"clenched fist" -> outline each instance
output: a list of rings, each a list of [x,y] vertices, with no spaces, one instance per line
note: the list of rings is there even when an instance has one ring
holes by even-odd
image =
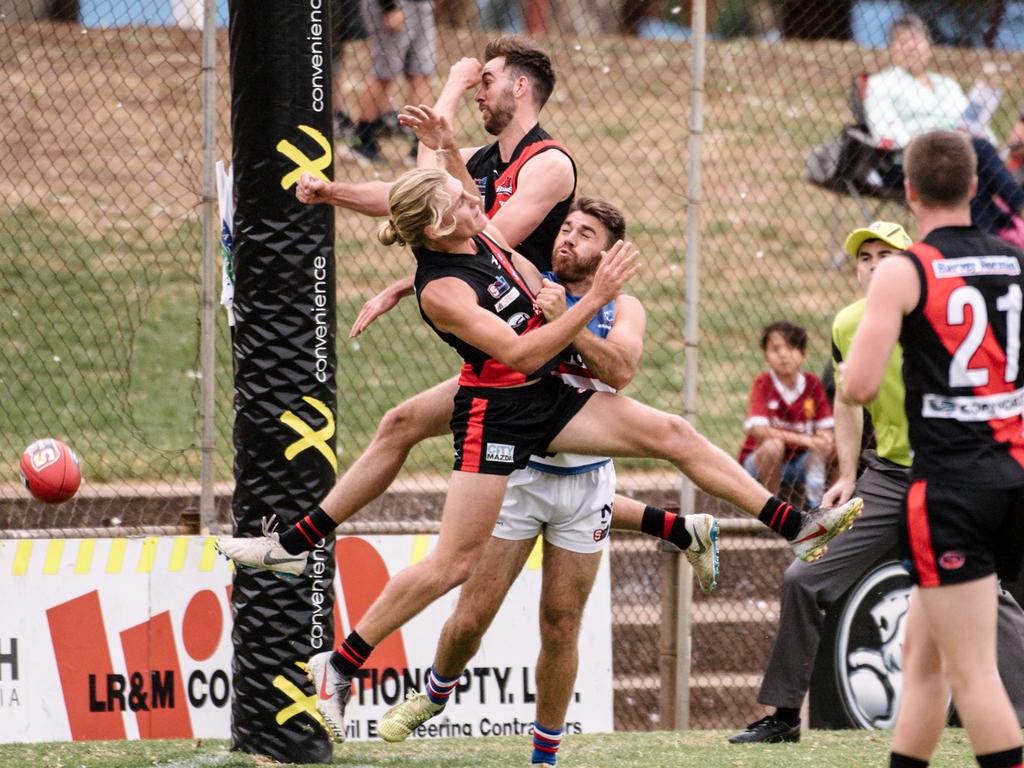
[[[567,311],[564,286],[544,278],[541,289],[537,294],[535,299],[536,303],[543,313],[547,322],[552,322]]]

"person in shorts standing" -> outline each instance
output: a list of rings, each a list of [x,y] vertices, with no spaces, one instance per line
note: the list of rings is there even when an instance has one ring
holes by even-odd
[[[359,95],[359,112],[354,128],[355,141],[350,149],[358,160],[367,163],[378,163],[384,160],[377,137],[381,124],[380,118],[389,101],[389,88],[403,75],[409,83],[408,103],[420,104],[433,102],[428,80],[436,68],[436,28],[431,0],[363,0],[363,17],[369,36],[372,65],[371,75]],[[410,153],[415,160],[415,142]]]

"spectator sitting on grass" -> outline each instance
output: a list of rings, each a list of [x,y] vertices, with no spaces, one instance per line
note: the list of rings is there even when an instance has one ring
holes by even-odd
[[[764,328],[760,343],[769,370],[758,375],[753,382],[747,418],[743,425],[747,436],[738,458],[746,470],[774,493],[778,493],[781,484],[805,485],[806,501],[812,508],[820,503],[824,487],[827,461],[833,448],[833,418],[822,383],[815,375],[800,369],[805,360],[808,336],[804,328],[788,321],[777,321]]]

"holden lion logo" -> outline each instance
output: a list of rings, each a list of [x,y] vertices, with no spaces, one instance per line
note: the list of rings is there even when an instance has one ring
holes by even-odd
[[[911,584],[907,571],[898,562],[887,562],[873,570],[858,583],[843,609],[837,631],[835,666],[841,701],[852,722],[859,727],[869,729],[887,729],[893,727],[899,707],[902,687],[902,649]]]

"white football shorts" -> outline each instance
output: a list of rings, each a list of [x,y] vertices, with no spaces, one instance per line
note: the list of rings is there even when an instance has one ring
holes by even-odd
[[[599,552],[603,549],[609,534],[616,482],[614,464],[610,461],[597,469],[580,474],[560,475],[544,472],[528,467],[513,472],[510,476],[500,514],[492,534],[497,538],[516,541],[530,539],[542,534],[547,542],[562,549],[582,554]]]

